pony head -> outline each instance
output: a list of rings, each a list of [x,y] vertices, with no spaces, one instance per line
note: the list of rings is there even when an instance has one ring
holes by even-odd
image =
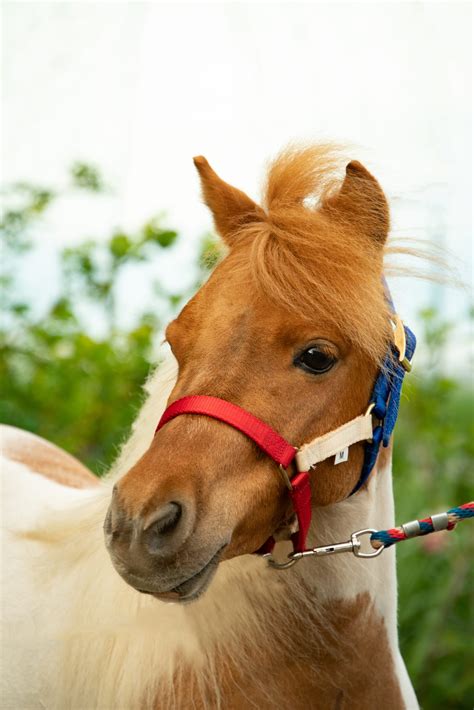
[[[203,157],[195,158],[205,201],[212,213],[216,228],[228,249],[226,255],[203,286],[168,327],[165,335],[178,364],[178,377],[167,404],[191,394],[212,395],[236,404],[263,420],[296,447],[339,426],[365,411],[377,371],[393,336],[382,284],[383,253],[390,223],[386,197],[375,179],[359,162],[349,162],[342,177],[338,177],[338,158],[330,146],[286,149],[270,167],[262,206],[219,178]],[[287,490],[275,463],[235,428],[204,416],[186,415],[172,420],[156,433],[145,454],[116,485],[105,524],[106,542],[115,568],[137,590],[175,601],[190,601],[203,594],[220,561],[256,551],[272,535],[288,538],[295,522]],[[333,460],[323,461],[312,473],[313,505],[323,506],[347,498],[358,479],[363,461],[363,444],[354,444],[347,461],[335,467]]]

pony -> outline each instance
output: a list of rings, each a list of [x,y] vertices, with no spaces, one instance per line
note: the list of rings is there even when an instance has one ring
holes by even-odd
[[[146,399],[112,471],[99,482],[78,462],[46,442],[14,429],[4,430],[4,707],[73,709],[258,708],[319,709],[418,708],[417,700],[399,651],[397,633],[397,590],[394,548],[371,560],[342,555],[304,560],[284,572],[270,567],[256,552],[271,535],[277,540],[276,555],[285,555],[296,524],[287,488],[276,465],[254,443],[227,424],[202,416],[177,417],[155,433],[157,422],[168,404],[193,393],[226,399],[260,418],[296,446],[336,428],[365,411],[374,382],[393,339],[390,310],[382,281],[389,228],[388,202],[377,180],[356,160],[343,166],[339,151],[328,145],[290,146],[270,164],[261,205],[219,177],[203,157],[194,158],[204,197],[226,251],[207,281],[165,330],[171,352],[145,384]],[[313,516],[308,538],[311,546],[347,539],[355,529],[393,526],[394,510],[391,474],[391,445],[381,449],[368,482],[352,497],[364,459],[364,443],[357,442],[337,466],[332,456],[310,471]]]

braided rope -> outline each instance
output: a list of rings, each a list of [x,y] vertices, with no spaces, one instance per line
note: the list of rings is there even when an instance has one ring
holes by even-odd
[[[371,545],[375,549],[382,547],[386,548],[396,543],[411,537],[426,535],[437,531],[433,524],[432,517],[424,519],[398,527],[373,533],[370,538]],[[470,502],[448,510],[445,514],[447,517],[447,524],[444,529],[451,530],[455,527],[457,523],[469,518],[474,517],[474,502]],[[411,525],[411,533],[407,534],[407,527]]]

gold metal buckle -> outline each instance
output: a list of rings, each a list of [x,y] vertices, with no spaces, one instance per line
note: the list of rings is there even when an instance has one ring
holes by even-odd
[[[405,357],[401,362],[402,367],[404,368],[407,373],[411,371],[412,369],[412,365],[410,361]]]
[[[364,415],[365,416],[369,416],[373,410],[375,406],[375,402],[371,402],[368,407]]]
[[[394,327],[394,332],[393,336],[394,344],[398,351],[399,355],[399,361],[406,372],[411,372],[412,366],[406,355],[406,336],[403,322],[397,313],[392,316],[392,320]]]

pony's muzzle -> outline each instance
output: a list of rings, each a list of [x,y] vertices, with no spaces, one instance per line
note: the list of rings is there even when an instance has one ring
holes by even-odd
[[[208,540],[204,546],[195,530],[196,520],[195,505],[190,501],[185,502],[173,500],[155,505],[149,512],[132,516],[126,510],[120,498],[120,491],[115,489],[104,524],[105,542],[115,569],[126,582],[140,592],[150,594],[164,601],[192,601],[202,594],[212,579],[226,544],[218,541],[209,549]]]
[[[115,489],[104,524],[105,539],[107,547],[117,568],[138,577],[148,576],[151,572],[155,575],[158,568],[176,555],[183,546],[192,531],[194,520],[194,513],[190,504],[175,500],[161,503],[147,513],[131,516],[121,502],[119,492]]]

